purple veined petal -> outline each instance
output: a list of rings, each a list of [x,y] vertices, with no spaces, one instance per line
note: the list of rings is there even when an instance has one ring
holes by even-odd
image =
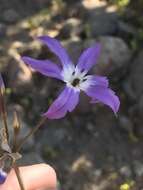
[[[51,51],[58,56],[61,61],[61,62],[63,66],[64,67],[68,67],[68,65],[73,65],[71,60],[70,59],[66,51],[60,43],[59,41],[54,38],[52,38],[48,36],[41,36],[37,38],[39,39],[39,40],[48,46]]]
[[[72,89],[72,92],[71,97],[70,95],[68,102],[69,100],[68,107],[68,111],[71,112],[74,110],[79,101],[79,97],[80,91],[79,91]]]
[[[83,72],[87,73],[91,68],[95,63],[96,65],[97,60],[99,56],[101,47],[99,43],[98,43],[93,46],[85,50],[81,55],[78,61],[77,67],[79,71],[80,70],[82,72]]]
[[[115,95],[114,91],[111,90],[111,89],[101,86],[93,86],[95,87],[87,88],[85,91],[86,94],[92,98],[92,103],[97,102],[98,99],[99,102],[103,102],[102,103],[107,105],[112,109],[115,114],[117,113],[119,109],[120,103],[118,96]]]
[[[46,76],[52,77],[55,78],[62,80],[61,71],[61,69],[55,64],[48,60],[38,60],[25,56],[21,58],[23,59],[22,60],[27,64],[37,71]]]
[[[108,87],[109,83],[108,79],[107,78],[107,77],[95,75],[88,75],[85,77],[88,81],[89,83],[90,81],[90,86],[98,85],[101,86]]]
[[[87,91],[85,90],[89,88],[93,87],[91,88],[98,86],[102,86],[106,88],[108,88],[109,83],[107,77],[100,76],[94,75],[86,75],[88,76],[84,77],[84,81],[81,83],[80,84],[80,89],[84,91]]]
[[[71,112],[75,108],[78,103],[79,99],[79,95],[80,91],[78,91],[72,88],[66,86],[59,96],[58,97],[53,103],[50,107],[47,112],[43,114],[44,116],[49,118],[50,119],[59,119],[64,117],[68,111]]]

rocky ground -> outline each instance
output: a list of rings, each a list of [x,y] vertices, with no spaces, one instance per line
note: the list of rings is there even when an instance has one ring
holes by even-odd
[[[56,169],[61,189],[73,190],[139,190],[143,189],[143,129],[142,125],[143,101],[143,50],[138,42],[140,38],[136,35],[138,28],[128,20],[133,13],[130,9],[123,17],[124,11],[115,5],[107,3],[107,1],[93,0],[75,1],[69,0],[65,1],[59,0],[52,1],[42,0],[21,1],[15,0],[10,1],[6,0],[0,0],[1,5],[0,8],[1,13],[0,22],[0,66],[7,88],[8,119],[11,125],[13,109],[16,109],[21,117],[21,122],[23,127],[22,135],[26,134],[30,127],[34,127],[40,118],[40,114],[45,111],[60,91],[62,84],[55,80],[46,78],[31,70],[21,62],[20,55],[29,55],[36,58],[46,58],[55,59],[46,47],[37,42],[34,38],[39,35],[47,34],[53,37],[57,37],[68,50],[75,63],[79,55],[85,48],[98,41],[102,46],[102,51],[98,63],[91,72],[109,76],[111,88],[116,91],[120,98],[121,102],[121,106],[117,119],[114,115],[108,108],[102,105],[89,105],[88,100],[83,94],[81,100],[77,109],[65,118],[57,121],[47,121],[37,134],[28,141],[23,148],[23,158],[20,164],[29,164],[33,163],[46,162],[50,164]]]

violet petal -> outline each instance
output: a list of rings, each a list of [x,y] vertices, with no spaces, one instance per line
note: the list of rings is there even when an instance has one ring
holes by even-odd
[[[48,47],[52,52],[58,56],[61,61],[61,62],[63,66],[63,67],[67,67],[70,63],[72,66],[72,62],[69,57],[66,51],[59,41],[55,39],[48,36],[42,36],[38,37],[39,40],[48,46]]]
[[[119,109],[120,103],[119,99],[111,89],[101,86],[96,86],[92,87],[89,87],[89,88],[85,90],[85,93],[92,98],[92,103],[97,102],[97,99],[100,103],[101,102],[107,105],[112,109],[114,113],[117,113]]]
[[[86,91],[86,89],[90,87],[90,88],[93,87],[91,88],[98,86],[96,85],[101,86],[108,88],[109,83],[107,77],[100,76],[94,75],[87,75],[84,79],[84,80],[80,85],[80,89],[84,91]]]
[[[22,56],[22,59],[25,63],[29,65],[34,69],[44,75],[47,76],[55,78],[62,80],[61,71],[61,69],[55,64],[48,60],[38,60],[28,57],[24,56],[23,58]]]
[[[69,110],[69,112],[73,111],[73,110],[76,106],[78,104],[79,98],[79,91],[76,90],[72,88],[66,86],[59,96],[58,97],[53,103],[50,107],[47,112],[43,114],[44,116],[49,118],[50,119],[56,119],[63,118],[66,114]]]
[[[80,57],[78,61],[77,68],[81,71],[85,71],[87,73],[91,68],[94,64],[96,64],[98,58],[100,53],[100,44],[97,44],[89,48],[84,51],[83,52]]]
[[[87,79],[89,83],[90,81],[90,86],[98,85],[101,86],[108,87],[109,83],[107,77],[95,75],[87,75],[86,79]]]

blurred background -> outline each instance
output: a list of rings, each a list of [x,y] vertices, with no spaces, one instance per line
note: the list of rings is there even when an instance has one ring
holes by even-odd
[[[33,127],[34,127],[40,118],[41,113],[45,112],[49,106],[59,93],[62,87],[61,82],[43,76],[29,68],[20,61],[20,56],[25,55],[41,59],[55,59],[55,56],[44,46],[34,39],[40,35],[49,35],[60,40],[67,49],[73,60],[76,63],[78,57],[83,50],[98,41],[102,46],[102,51],[97,65],[93,68],[92,72],[94,73],[108,76],[112,89],[119,95],[121,102],[121,106],[117,119],[110,109],[100,104],[90,105],[88,99],[82,94],[80,103],[75,111],[67,115],[64,119],[51,121],[47,121],[44,125],[25,145],[22,150],[24,154],[21,164],[25,165],[35,163],[46,162],[54,167],[57,173],[60,185],[58,189],[71,190],[143,190],[143,44],[143,13],[142,15],[143,4],[143,0],[53,0],[0,0],[0,68],[6,84],[6,89],[8,109],[8,119],[10,127],[13,119],[13,110],[17,110],[21,119],[22,131],[21,135],[25,135]]]

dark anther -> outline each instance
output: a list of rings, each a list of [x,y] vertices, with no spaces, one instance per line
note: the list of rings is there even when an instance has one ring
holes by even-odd
[[[72,85],[73,87],[74,85],[74,87],[78,85],[80,81],[81,80],[77,78],[73,80]]]
[[[88,79],[83,79],[82,82],[84,82]]]
[[[72,75],[76,74],[75,73],[75,71],[73,71]]]

